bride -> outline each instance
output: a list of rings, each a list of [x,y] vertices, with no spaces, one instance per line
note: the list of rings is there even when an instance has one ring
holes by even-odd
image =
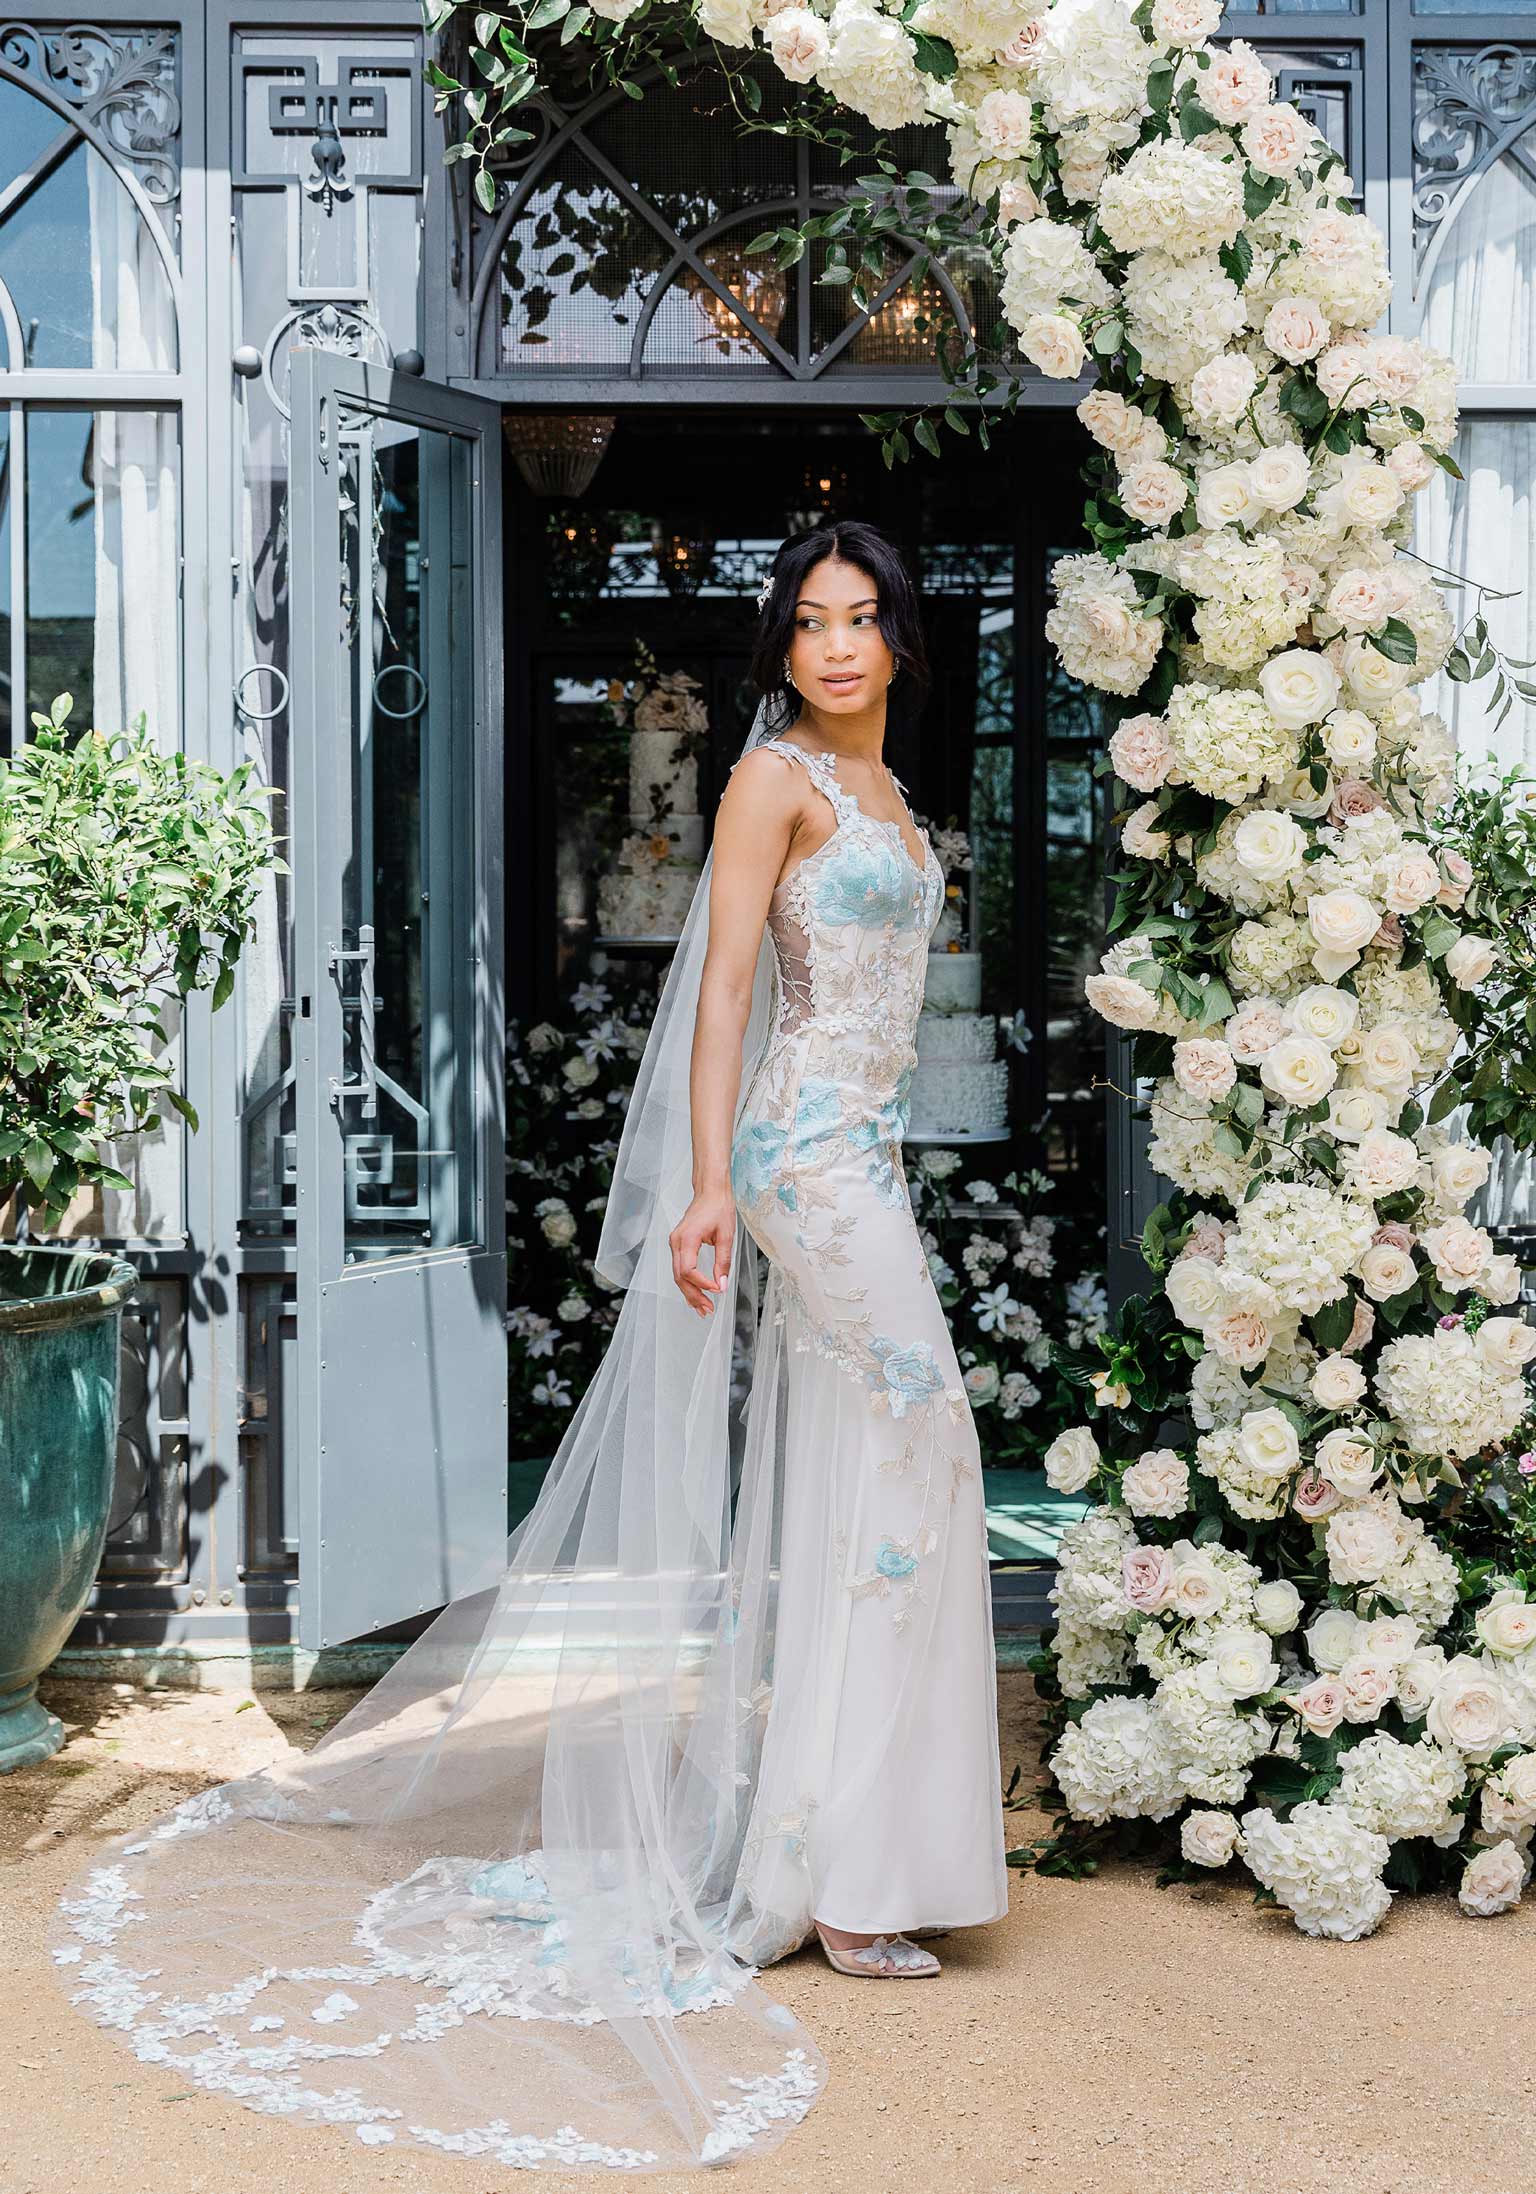
[[[785,542],[762,600],[753,674],[764,699],[718,808],[713,847],[670,970],[620,1142],[595,1268],[625,1296],[606,1356],[571,1420],[534,1509],[379,1684],[305,1757],[191,1799],[154,1827],[119,1835],[61,1904],[53,1954],[72,1999],[152,2063],[274,2115],[340,2122],[371,2147],[423,2146],[523,2168],[678,2169],[768,2152],[804,2115],[825,2082],[825,2063],[807,2031],[755,1976],[814,1937],[840,1971],[889,1980],[937,1974],[940,1961],[911,1937],[1001,1919],[1008,1903],[978,1435],[907,1195],[900,1150],[929,939],[943,899],[943,873],[882,760],[888,686],[926,677],[914,591],[896,547],[872,526],[839,522]],[[751,1363],[744,1405],[732,1360]]]

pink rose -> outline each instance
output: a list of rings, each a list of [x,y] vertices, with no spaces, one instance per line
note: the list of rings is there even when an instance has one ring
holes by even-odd
[[[1358,1295],[1355,1299],[1353,1324],[1350,1333],[1341,1346],[1340,1353],[1347,1355],[1355,1353],[1366,1346],[1373,1336],[1376,1319],[1374,1307]]]
[[[1109,750],[1113,768],[1123,781],[1142,793],[1152,793],[1164,783],[1176,757],[1165,721],[1155,714],[1143,713],[1129,718],[1120,724],[1110,739]]]
[[[1213,52],[1199,85],[1201,104],[1222,124],[1232,126],[1245,122],[1255,111],[1268,103],[1274,90],[1271,74],[1252,46],[1241,40],[1234,40],[1225,51]]]
[[[1174,1262],[1187,1257],[1200,1256],[1219,1263],[1224,1259],[1226,1251],[1226,1231],[1221,1220],[1212,1213],[1202,1212],[1192,1225],[1190,1233]]]
[[[1317,1521],[1329,1515],[1340,1505],[1341,1497],[1335,1487],[1317,1472],[1308,1469],[1296,1482],[1292,1495],[1292,1509],[1306,1521]]]
[[[1444,851],[1440,857],[1442,880],[1436,902],[1452,909],[1460,907],[1473,880],[1474,872],[1470,863],[1463,856],[1453,851]]]
[[[1411,1251],[1414,1245],[1414,1235],[1405,1222],[1391,1220],[1378,1226],[1372,1236],[1372,1244],[1386,1244],[1403,1251]]]
[[[1375,786],[1359,778],[1347,777],[1336,781],[1328,812],[1330,821],[1340,825],[1353,816],[1362,816],[1384,807],[1386,803],[1383,796]]]
[[[1292,1694],[1289,1703],[1308,1732],[1323,1737],[1331,1736],[1343,1720],[1348,1699],[1344,1684],[1335,1676],[1323,1675],[1316,1678],[1302,1689]]]
[[[1173,1584],[1174,1566],[1167,1549],[1154,1545],[1137,1545],[1128,1550],[1123,1559],[1122,1584],[1127,1601],[1136,1611],[1154,1614],[1160,1612],[1168,1603]]]
[[[1280,300],[1271,308],[1263,327],[1263,340],[1266,346],[1289,363],[1300,364],[1318,354],[1330,339],[1330,324],[1320,305],[1308,298],[1294,297]]]
[[[1401,949],[1404,939],[1400,917],[1394,911],[1385,914],[1369,943],[1372,949],[1384,951],[1396,951]]]

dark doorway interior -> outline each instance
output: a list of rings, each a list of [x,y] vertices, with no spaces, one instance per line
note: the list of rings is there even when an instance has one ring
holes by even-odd
[[[1012,1059],[1016,1162],[1042,1164],[1057,1178],[1060,1204],[1098,1218],[1104,1182],[1103,1098],[1089,1089],[1102,1057],[1101,1034],[1081,999],[1082,976],[1096,963],[1102,926],[1101,790],[1090,771],[1103,731],[1097,703],[1050,665],[1043,637],[1049,564],[1080,539],[1084,435],[1071,414],[1035,414],[998,427],[991,450],[950,435],[943,458],[885,468],[877,438],[848,413],[759,415],[692,409],[622,414],[590,488],[575,502],[533,494],[513,464],[507,467],[507,887],[509,1012],[524,1019],[558,1019],[574,988],[591,974],[666,962],[654,946],[614,952],[598,939],[596,884],[628,823],[628,740],[605,706],[609,681],[633,677],[640,645],[663,671],[685,668],[697,681],[710,726],[698,773],[704,832],[753,713],[747,666],[757,590],[778,541],[825,512],[873,520],[904,542],[921,577],[935,680],[923,711],[895,704],[886,756],[925,818],[969,833],[975,878],[973,940],[983,953],[984,1009],[1006,1020],[1022,1009],[1034,1040]]]

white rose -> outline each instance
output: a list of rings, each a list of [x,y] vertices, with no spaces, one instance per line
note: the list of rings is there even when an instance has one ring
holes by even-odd
[[[1415,1269],[1412,1254],[1387,1241],[1372,1245],[1363,1255],[1357,1269],[1366,1294],[1375,1302],[1385,1302],[1404,1292],[1414,1281]]]
[[[1435,1195],[1443,1204],[1460,1207],[1487,1181],[1491,1169],[1491,1152],[1480,1146],[1458,1142],[1442,1146],[1432,1155],[1430,1171]]]
[[[1109,750],[1113,768],[1121,779],[1142,793],[1153,793],[1164,783],[1173,765],[1175,754],[1166,724],[1161,717],[1143,712],[1122,722],[1110,739]]]
[[[1376,1720],[1396,1694],[1396,1668],[1393,1663],[1365,1652],[1357,1652],[1347,1659],[1338,1675],[1346,1695],[1345,1720],[1357,1724]]]
[[[1260,1063],[1259,1072],[1262,1083],[1285,1103],[1302,1110],[1322,1102],[1332,1089],[1337,1078],[1337,1066],[1327,1047],[1312,1037],[1292,1035],[1273,1046]]]
[[[1253,46],[1236,39],[1224,50],[1213,53],[1200,84],[1201,103],[1218,122],[1229,127],[1243,123],[1272,99],[1274,79]]]
[[[1171,842],[1168,832],[1158,828],[1159,811],[1155,802],[1149,800],[1130,814],[1122,828],[1121,839],[1123,849],[1129,857],[1157,861],[1163,859],[1169,852]]]
[[[1260,1629],[1235,1628],[1217,1634],[1210,1642],[1208,1660],[1224,1691],[1234,1700],[1250,1698],[1271,1688],[1278,1679],[1278,1670],[1269,1636]]]
[[[1398,1529],[1393,1517],[1373,1505],[1341,1509],[1329,1518],[1325,1531],[1325,1544],[1331,1581],[1338,1584],[1371,1584],[1379,1582],[1398,1556]]]
[[[1229,428],[1240,420],[1257,387],[1258,375],[1252,361],[1240,353],[1222,353],[1206,362],[1193,376],[1190,383],[1190,414],[1203,425]]]
[[[1421,443],[1409,439],[1396,445],[1387,455],[1386,462],[1394,477],[1407,495],[1419,492],[1435,477],[1438,468],[1434,459]]]
[[[1380,912],[1364,895],[1352,889],[1340,887],[1317,894],[1307,902],[1306,915],[1308,926],[1319,947],[1331,955],[1357,954],[1374,936],[1380,925]]]
[[[1395,662],[1372,646],[1369,641],[1356,639],[1348,643],[1344,659],[1344,673],[1351,691],[1359,700],[1382,709],[1413,679],[1413,665]]]
[[[1522,1653],[1536,1643],[1536,1607],[1521,1597],[1500,1594],[1487,1606],[1480,1610],[1475,1619],[1476,1630],[1485,1647],[1494,1654],[1507,1656]]]
[[[1363,1627],[1358,1616],[1347,1608],[1331,1606],[1323,1608],[1304,1634],[1311,1657],[1319,1669],[1337,1674],[1354,1651]]]
[[[1369,633],[1379,631],[1393,611],[1396,601],[1396,591],[1387,570],[1373,567],[1346,570],[1336,581],[1328,594],[1326,613],[1347,631],[1353,633]]]
[[[1187,1815],[1180,1830],[1182,1856],[1189,1863],[1218,1868],[1227,1864],[1235,1851],[1239,1833],[1237,1820],[1230,1812],[1215,1810],[1194,1810]]]
[[[1302,1598],[1295,1585],[1288,1579],[1278,1578],[1263,1582],[1255,1588],[1253,1599],[1254,1621],[1271,1636],[1283,1636],[1294,1630],[1302,1612]]]
[[[1236,1444],[1239,1455],[1256,1476],[1276,1480],[1286,1477],[1300,1464],[1298,1436],[1294,1425],[1281,1409],[1273,1406],[1245,1413],[1239,1424]]]
[[[1530,1857],[1512,1840],[1506,1839],[1475,1853],[1466,1867],[1458,1893],[1458,1903],[1462,1911],[1470,1916],[1496,1916],[1518,1905],[1531,1867]]]
[[[1327,657],[1313,650],[1292,648],[1271,657],[1260,672],[1259,685],[1273,718],[1283,729],[1300,730],[1321,722],[1338,701],[1338,675]]]
[[[1245,124],[1241,132],[1241,143],[1250,165],[1265,176],[1292,176],[1315,142],[1317,134],[1312,124],[1292,106],[1283,102],[1274,102]]]
[[[1019,349],[1047,378],[1076,379],[1088,355],[1081,327],[1066,315],[1037,313],[1026,319],[1019,335]]]
[[[1405,1093],[1418,1071],[1419,1063],[1417,1050],[1407,1030],[1395,1024],[1381,1023],[1359,1037],[1354,1067],[1361,1080],[1369,1087]]]
[[[1445,969],[1459,989],[1472,989],[1486,979],[1496,963],[1496,953],[1492,942],[1485,937],[1469,933],[1460,936],[1445,955]]]
[[[1101,1458],[1099,1449],[1090,1428],[1079,1426],[1059,1434],[1046,1451],[1043,1461],[1048,1484],[1056,1491],[1070,1495],[1082,1491],[1097,1474]]]
[[[1461,1215],[1425,1230],[1422,1245],[1434,1264],[1437,1276],[1443,1286],[1453,1291],[1476,1285],[1494,1248],[1490,1237],[1484,1230],[1474,1227]]]
[[[975,111],[975,131],[990,152],[1001,157],[1017,157],[1029,149],[1032,133],[1032,111],[1030,99],[1019,92],[1007,89],[994,89],[981,99]]]
[[[789,82],[806,83],[812,80],[829,58],[830,42],[824,23],[809,7],[791,6],[780,9],[767,24],[765,35],[774,64]]]
[[[1288,1033],[1290,1025],[1285,1012],[1274,999],[1262,996],[1246,1000],[1225,1024],[1224,1034],[1229,1047],[1240,1064],[1256,1065],[1267,1052]]]
[[[1411,845],[1404,848],[1389,867],[1383,896],[1385,905],[1393,912],[1412,913],[1435,898],[1440,888],[1439,865],[1425,847]]]
[[[1328,1129],[1340,1140],[1347,1142],[1357,1141],[1374,1128],[1385,1123],[1389,1110],[1385,1097],[1373,1090],[1356,1086],[1330,1092]]]
[[[1269,310],[1262,332],[1263,341],[1268,348],[1289,363],[1300,364],[1316,356],[1330,340],[1330,324],[1322,309],[1313,299],[1299,296],[1282,298]]]
[[[1314,1468],[1323,1473],[1342,1495],[1352,1498],[1362,1497],[1370,1491],[1382,1469],[1374,1448],[1368,1440],[1341,1427],[1329,1433],[1318,1443],[1314,1456]]]
[[[1202,45],[1219,27],[1225,0],[1154,0],[1151,25],[1153,37],[1169,45],[1187,48]],[[1220,1819],[1228,1816],[1208,1815],[1207,1819]]]
[[[1227,1580],[1220,1570],[1202,1554],[1196,1553],[1178,1564],[1175,1571],[1171,1605],[1182,1618],[1193,1621],[1207,1620],[1219,1610],[1228,1596]]]
[[[1293,816],[1274,809],[1258,808],[1245,813],[1233,833],[1231,845],[1233,855],[1243,869],[1260,881],[1273,882],[1281,880],[1299,868],[1307,842],[1305,834]]]
[[[1237,1078],[1236,1063],[1230,1050],[1224,1042],[1209,1037],[1180,1040],[1174,1045],[1173,1060],[1174,1079],[1187,1094],[1206,1101],[1217,1101],[1231,1090]]]
[[[1119,499],[1127,513],[1152,530],[1165,528],[1188,503],[1188,486],[1180,473],[1164,461],[1156,460],[1132,465],[1120,476]]]
[[[1225,1308],[1226,1292],[1218,1265],[1208,1257],[1192,1255],[1177,1258],[1169,1269],[1164,1284],[1170,1303],[1181,1324],[1198,1329],[1213,1321]]]
[[[1418,1178],[1420,1158],[1417,1146],[1406,1138],[1378,1127],[1363,1136],[1353,1149],[1349,1161],[1350,1177],[1355,1187],[1372,1200],[1401,1192],[1415,1185]]]
[[[1332,712],[1324,721],[1321,734],[1326,753],[1333,764],[1345,772],[1357,773],[1371,763],[1376,752],[1377,732],[1374,723],[1362,710],[1339,709]]]
[[[1501,1375],[1516,1375],[1536,1357],[1536,1330],[1519,1318],[1491,1317],[1484,1320],[1476,1337],[1477,1352],[1484,1362]]]
[[[1440,1743],[1473,1759],[1485,1759],[1512,1737],[1514,1717],[1508,1695],[1499,1679],[1469,1655],[1459,1655],[1447,1663],[1426,1716],[1426,1731]]]
[[[1310,467],[1305,451],[1297,444],[1278,444],[1261,451],[1248,462],[1248,488],[1254,500],[1266,510],[1277,513],[1292,509],[1305,495],[1310,484]]]
[[[1189,1504],[1189,1471],[1187,1463],[1172,1449],[1146,1450],[1125,1472],[1122,1479],[1122,1492],[1127,1505],[1134,1515],[1171,1518],[1181,1514]]]
[[[1420,1719],[1426,1714],[1441,1681],[1446,1663],[1442,1649],[1434,1646],[1413,1651],[1401,1665],[1398,1674],[1397,1704],[1408,1719]]]
[[[1286,1010],[1289,1023],[1296,1033],[1312,1037],[1335,1050],[1356,1029],[1359,1013],[1358,1000],[1350,993],[1329,985],[1309,985],[1292,1000]]]
[[[1247,464],[1241,461],[1234,461],[1209,470],[1198,480],[1196,496],[1196,514],[1201,526],[1211,529],[1243,524],[1257,515],[1259,508],[1251,491]]]
[[[1350,1358],[1336,1352],[1320,1358],[1311,1376],[1309,1386],[1314,1399],[1325,1409],[1336,1410],[1348,1407],[1360,1399],[1366,1390],[1366,1375],[1358,1364]]]

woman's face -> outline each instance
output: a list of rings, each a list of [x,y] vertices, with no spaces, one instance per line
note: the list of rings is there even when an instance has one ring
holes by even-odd
[[[852,714],[869,708],[885,691],[894,670],[894,658],[877,622],[877,595],[874,580],[854,565],[828,558],[811,567],[802,584],[796,604],[794,631],[789,650],[792,681],[806,702],[822,714]]]

